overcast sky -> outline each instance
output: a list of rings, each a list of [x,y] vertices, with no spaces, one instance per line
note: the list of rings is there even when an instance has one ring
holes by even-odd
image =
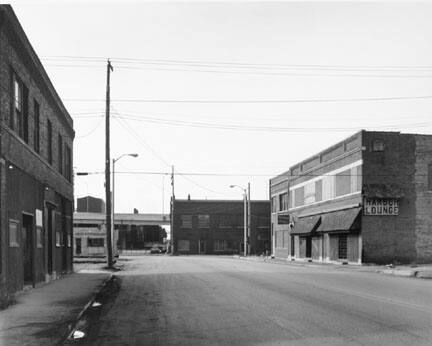
[[[240,2],[211,3],[207,2],[165,3],[115,1],[107,2],[13,2],[13,8],[73,119],[76,133],[74,148],[74,165],[77,172],[104,172],[104,110],[106,58],[112,58],[112,158],[127,153],[139,153],[139,158],[123,157],[115,169],[122,172],[144,172],[169,173],[173,164],[177,173],[217,173],[224,176],[176,175],[175,190],[177,198],[235,199],[241,197],[241,191],[229,188],[230,183],[246,186],[250,180],[252,199],[268,199],[268,179],[285,171],[291,166],[363,128],[432,134],[431,98],[417,98],[432,95],[432,4],[423,2],[382,3]],[[170,178],[163,175],[117,173],[116,178],[116,212],[132,212],[133,208],[146,213],[169,212]],[[93,174],[75,179],[75,197],[90,195],[104,198],[104,174]]]

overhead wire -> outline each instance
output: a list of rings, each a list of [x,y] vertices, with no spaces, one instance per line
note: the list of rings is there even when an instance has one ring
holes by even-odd
[[[332,98],[310,99],[249,99],[225,100],[221,99],[217,100],[205,99],[141,99],[137,98],[133,99],[112,99],[113,102],[120,103],[171,103],[180,104],[184,103],[187,104],[191,103],[200,104],[257,104],[280,103],[322,103],[345,102],[371,102],[390,101],[413,100],[427,100],[432,99],[432,95],[420,95],[418,96],[400,96],[378,97],[343,98]],[[106,102],[103,99],[65,98],[64,101],[75,102]]]

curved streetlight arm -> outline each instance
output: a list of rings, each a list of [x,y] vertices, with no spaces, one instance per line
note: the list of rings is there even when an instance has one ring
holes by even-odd
[[[113,163],[117,162],[119,160],[123,157],[125,156],[138,157],[138,154],[136,153],[130,153],[126,154],[123,154],[117,158],[113,159]]]

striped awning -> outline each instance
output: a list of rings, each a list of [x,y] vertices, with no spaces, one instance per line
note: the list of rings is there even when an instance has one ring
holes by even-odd
[[[318,215],[319,216],[313,215],[315,216],[310,216],[304,217],[297,219],[291,232],[292,235],[304,234],[305,235],[310,234],[316,230],[320,224],[320,219],[322,218]]]
[[[362,208],[358,207],[322,214],[321,215],[321,223],[316,232],[322,232],[349,231],[356,230],[360,228],[359,222],[358,222],[361,209]]]

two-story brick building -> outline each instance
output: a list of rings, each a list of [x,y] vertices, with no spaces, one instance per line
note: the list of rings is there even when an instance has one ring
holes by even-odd
[[[38,57],[32,47],[10,5],[0,5],[0,197],[0,297],[4,302],[15,292],[20,290],[26,285],[30,285],[57,277],[72,270],[72,224],[73,202],[72,151],[74,137],[73,122],[53,86]]]
[[[236,254],[243,253],[244,239],[244,202],[240,200],[184,200],[174,199],[172,220],[173,224],[172,234],[174,253],[181,254]],[[270,248],[270,201],[252,201],[250,203],[250,230],[248,236],[248,253],[258,255],[266,253]]]
[[[275,232],[275,256],[293,259],[356,263],[370,262],[381,263],[399,262],[408,263],[432,262],[432,135],[404,134],[397,132],[383,132],[361,131],[341,142],[293,166],[284,174],[288,183],[283,189],[277,190],[277,178],[270,180],[273,205],[274,210],[279,210],[279,199],[282,193],[288,193],[289,239],[282,245],[286,251],[280,252],[280,231]],[[273,229],[279,227],[277,219],[273,218]]]

